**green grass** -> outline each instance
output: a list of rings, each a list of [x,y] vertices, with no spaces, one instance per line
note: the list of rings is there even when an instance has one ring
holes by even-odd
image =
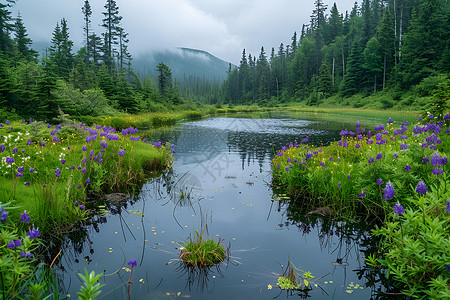
[[[184,247],[180,248],[181,251],[179,257],[187,266],[192,267],[202,268],[209,267],[216,265],[220,263],[225,260],[226,255],[224,247],[220,240],[217,242],[211,239],[204,239],[203,235],[204,235],[205,228],[203,228],[201,232],[195,231],[194,234],[194,238],[190,237],[189,241],[180,244]]]

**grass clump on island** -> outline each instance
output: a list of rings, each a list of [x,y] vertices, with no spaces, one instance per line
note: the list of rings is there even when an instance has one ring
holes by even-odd
[[[387,270],[387,276],[396,280],[395,287],[404,294],[416,298],[450,298],[450,252],[450,175],[447,155],[450,148],[450,113],[438,116],[424,115],[423,120],[413,126],[406,123],[396,124],[390,119],[386,125],[377,125],[374,129],[368,130],[361,128],[358,121],[354,129],[341,131],[341,139],[326,147],[316,147],[307,145],[307,137],[300,143],[294,142],[278,151],[273,161],[274,175],[273,185],[281,190],[286,190],[294,204],[309,210],[319,207],[328,207],[336,213],[349,217],[360,216],[368,219],[377,217],[384,225],[375,229],[372,233],[381,238],[381,248],[366,259],[368,267]]]
[[[187,266],[201,269],[214,266],[219,264],[225,260],[226,256],[226,250],[221,242],[221,239],[217,242],[212,239],[204,239],[205,226],[200,233],[196,230],[194,233],[194,237],[191,236],[188,240],[182,243],[181,244],[179,259]]]

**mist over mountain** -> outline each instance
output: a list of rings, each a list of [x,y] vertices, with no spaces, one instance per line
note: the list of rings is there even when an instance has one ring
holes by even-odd
[[[172,71],[173,79],[179,79],[193,75],[206,80],[215,81],[222,81],[226,78],[230,63],[220,59],[211,54],[206,51],[188,48],[178,48],[174,49],[155,50],[144,55],[141,55],[132,59],[132,67],[138,75],[143,76],[150,74],[157,77],[157,73],[155,70],[157,65],[162,62],[168,66]]]

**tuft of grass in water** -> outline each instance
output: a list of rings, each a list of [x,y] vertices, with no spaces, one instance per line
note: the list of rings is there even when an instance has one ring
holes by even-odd
[[[217,242],[212,239],[204,239],[205,226],[200,233],[196,230],[194,233],[194,238],[190,237],[189,240],[183,243],[179,257],[187,266],[201,268],[210,267],[218,264],[225,260],[226,254],[223,244],[221,243],[221,239]]]

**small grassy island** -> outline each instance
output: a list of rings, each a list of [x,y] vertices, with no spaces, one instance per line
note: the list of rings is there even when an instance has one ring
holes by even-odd
[[[361,216],[367,220],[376,219],[382,224],[372,232],[381,239],[381,247],[366,258],[367,264],[376,269],[386,269],[388,277],[392,277],[397,281],[397,285],[405,295],[435,299],[449,298],[450,260],[450,177],[448,163],[448,152],[450,148],[450,114],[438,116],[423,115],[418,124],[398,123],[391,119],[385,124],[369,129],[361,128],[359,122],[350,130],[342,130],[340,140],[324,147],[308,145],[308,137],[299,142],[296,141],[276,152],[276,156],[273,162],[273,185],[286,192],[297,205],[304,207],[305,211],[322,208],[347,218]]]

